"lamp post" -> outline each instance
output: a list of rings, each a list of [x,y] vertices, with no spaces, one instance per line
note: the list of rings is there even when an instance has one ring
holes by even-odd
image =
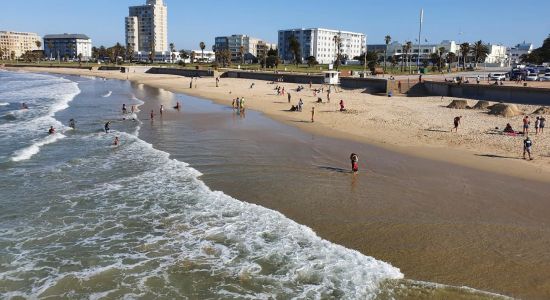
[[[423,18],[423,9],[421,9],[420,16],[419,32],[418,43],[418,47],[417,64],[417,72],[420,73],[420,68],[419,68],[421,49],[421,37]]]

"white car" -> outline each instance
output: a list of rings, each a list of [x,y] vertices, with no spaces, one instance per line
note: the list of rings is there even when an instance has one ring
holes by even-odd
[[[539,80],[542,81],[550,81],[550,72],[548,72],[543,75],[539,77]]]
[[[528,81],[538,81],[539,77],[538,78],[538,74],[534,73],[530,73],[526,76],[525,80]]]
[[[503,73],[494,73],[490,75],[490,80],[500,81],[504,81],[506,77],[507,76]]]

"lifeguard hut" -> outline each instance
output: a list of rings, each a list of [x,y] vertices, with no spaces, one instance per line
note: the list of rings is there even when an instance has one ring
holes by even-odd
[[[337,85],[340,83],[339,78],[339,76],[340,72],[331,70],[329,71],[325,71],[323,72],[324,78],[324,84],[331,85]]]

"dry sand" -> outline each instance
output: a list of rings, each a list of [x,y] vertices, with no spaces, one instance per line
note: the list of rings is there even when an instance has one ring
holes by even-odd
[[[326,93],[315,96],[307,84],[302,92],[295,91],[298,84],[290,83],[279,83],[271,84],[265,81],[221,78],[220,86],[215,88],[215,78],[198,78],[193,89],[189,88],[190,78],[168,75],[159,75],[135,73],[125,74],[113,71],[97,71],[66,69],[23,68],[28,71],[95,76],[119,79],[126,79],[178,93],[184,93],[210,99],[230,106],[233,98],[244,97],[246,108],[260,111],[273,118],[299,127],[310,132],[371,143],[400,152],[488,171],[534,180],[550,182],[550,132],[538,135],[532,134],[534,161],[526,161],[522,159],[523,137],[499,134],[508,122],[517,130],[521,130],[522,115],[510,118],[489,115],[486,110],[458,109],[450,109],[446,107],[451,101],[460,98],[434,97],[389,97],[366,94],[361,90],[341,90],[332,93],[330,103],[314,103],[319,96],[326,102]],[[274,88],[278,85],[282,86],[293,96],[290,104],[286,95],[278,97]],[[303,112],[288,112],[291,105],[297,103],[301,97],[304,102]],[[450,133],[455,116],[462,116],[462,123],[457,133]],[[540,107],[527,105],[517,105],[522,112],[530,114]],[[338,103],[340,99],[344,100],[347,112],[339,112]],[[310,122],[312,105],[316,107],[315,123]],[[472,107],[476,104],[476,100],[467,100]],[[534,132],[534,116],[532,116],[532,128]],[[550,121],[550,115],[545,115],[546,119]],[[312,88],[320,88],[319,84]]]

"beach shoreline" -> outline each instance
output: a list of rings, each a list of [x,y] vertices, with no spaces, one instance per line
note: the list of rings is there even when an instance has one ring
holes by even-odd
[[[143,74],[135,73],[126,74],[112,71],[98,71],[67,69],[29,68],[9,68],[17,70],[88,76],[126,80],[167,90],[176,93],[180,93],[212,100],[220,104],[231,106],[231,99],[245,96],[247,108],[259,111],[271,118],[314,134],[345,139],[358,142],[376,145],[396,152],[472,168],[493,173],[512,176],[520,179],[550,182],[550,139],[544,135],[544,140],[535,142],[536,159],[532,161],[521,161],[521,140],[510,142],[500,149],[499,141],[492,136],[459,132],[456,141],[452,134],[444,131],[449,130],[452,124],[448,126],[439,124],[424,124],[426,128],[418,128],[417,124],[408,124],[415,115],[403,117],[402,112],[409,113],[410,105],[425,106],[426,114],[442,114],[437,109],[452,99],[438,100],[442,97],[421,97],[426,99],[394,97],[390,100],[397,104],[388,115],[381,119],[373,113],[383,111],[387,105],[387,97],[364,94],[356,90],[346,90],[339,94],[333,94],[333,103],[319,105],[313,104],[315,97],[309,93],[309,89],[301,94],[290,91],[293,98],[291,103],[287,103],[287,96],[277,96],[272,89],[278,84],[269,84],[265,81],[221,78],[220,87],[215,88],[215,78],[200,78],[194,82],[194,88],[189,88],[190,78],[168,75]],[[287,111],[302,95],[305,103],[304,113],[292,113]],[[341,98],[346,99],[348,113],[339,113],[337,101]],[[363,104],[365,100],[380,107],[371,114],[363,112],[356,114],[357,110],[368,110],[371,103]],[[316,121],[313,125],[309,121],[311,105],[317,107]],[[480,112],[461,110],[446,110],[442,113],[452,114],[471,114]],[[279,83],[289,89],[299,84]],[[503,118],[492,117],[496,121],[503,123],[510,121]],[[469,115],[468,118],[489,118],[483,115]],[[491,143],[485,145],[481,138],[494,139]],[[417,103],[409,104],[402,103],[413,101]],[[248,88],[254,82],[254,88]],[[419,122],[426,122],[421,117]]]

